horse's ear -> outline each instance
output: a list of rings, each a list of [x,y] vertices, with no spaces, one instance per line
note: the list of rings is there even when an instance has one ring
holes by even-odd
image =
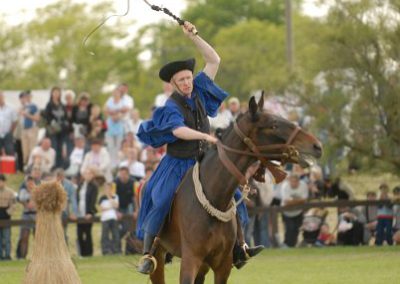
[[[263,111],[264,107],[264,91],[263,89],[260,97],[260,98],[258,102],[258,107],[260,111]]]
[[[251,116],[252,120],[256,120],[257,119],[257,115],[258,107],[256,100],[254,96],[252,96],[249,102],[249,112]]]

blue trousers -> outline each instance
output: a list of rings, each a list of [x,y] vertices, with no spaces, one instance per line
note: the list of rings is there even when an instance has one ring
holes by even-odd
[[[10,257],[11,245],[11,228],[9,227],[3,227],[1,228],[0,229],[0,259],[4,258],[8,258]]]
[[[393,219],[389,218],[385,218],[381,219],[378,219],[376,230],[376,237],[375,244],[379,246],[382,245],[385,239],[388,245],[392,245],[393,244],[392,233]]]
[[[166,155],[162,160],[150,179],[143,194],[142,203],[139,212],[136,234],[139,239],[143,239],[145,233],[154,236],[156,236],[160,230],[169,211],[175,195],[175,192],[186,173],[196,162],[194,159],[181,159]],[[248,221],[248,216],[245,204],[242,202],[237,209],[242,225],[245,225]],[[235,200],[239,200],[241,196],[241,192],[238,189],[235,194]]]

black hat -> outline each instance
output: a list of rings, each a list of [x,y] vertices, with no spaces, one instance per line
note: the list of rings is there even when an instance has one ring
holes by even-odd
[[[159,76],[162,80],[166,82],[170,82],[173,75],[180,71],[185,70],[189,70],[193,73],[195,65],[195,60],[194,58],[190,58],[190,59],[182,61],[175,61],[167,64],[160,69]]]

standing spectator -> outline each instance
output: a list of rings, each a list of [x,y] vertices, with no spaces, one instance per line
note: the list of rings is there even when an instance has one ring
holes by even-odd
[[[51,143],[56,152],[55,167],[63,167],[63,147],[66,142],[66,139],[69,127],[66,110],[64,106],[61,101],[61,89],[58,87],[53,87],[50,94],[50,99],[45,108],[44,115],[47,124],[46,129],[46,135],[51,139]]]
[[[20,97],[21,104],[22,106],[20,112],[21,138],[23,157],[23,164],[26,165],[30,156],[30,154],[36,145],[38,138],[38,130],[37,123],[40,119],[39,109],[31,100],[31,95],[30,91],[25,91],[27,92],[21,94]]]
[[[75,103],[74,104],[75,98],[75,93],[71,90],[66,90],[64,94],[63,99],[62,101],[65,106],[66,113],[66,117],[68,124],[66,139],[65,139],[67,151],[67,156],[69,156],[72,150],[73,146],[73,129],[72,120],[73,110]]]
[[[96,202],[98,193],[98,189],[97,185],[93,182],[94,176],[94,170],[90,169],[85,169],[83,173],[83,177],[84,181],[80,185],[77,191],[78,213],[78,217],[90,223],[78,223],[77,228],[78,239],[80,252],[81,256],[93,256],[92,226],[92,221],[97,211],[96,208]]]
[[[129,93],[129,88],[127,84],[125,83],[121,83],[118,88],[121,94],[122,103],[123,105],[123,109],[121,109],[121,113],[123,114],[122,119],[124,123],[124,131],[126,132],[133,131],[132,120],[131,122],[130,114],[131,112],[134,108],[134,102],[133,98]]]
[[[377,213],[378,207],[375,205],[368,205],[361,207],[361,215],[362,213],[364,220],[365,218],[364,231],[364,244],[368,245],[372,237],[374,237],[376,229],[377,223]],[[376,201],[377,199],[377,195],[374,191],[371,191],[367,192],[366,197],[368,201]]]
[[[129,173],[131,177],[133,177],[136,181],[140,181],[145,175],[145,166],[142,162],[138,161],[138,153],[136,148],[131,148],[128,150],[128,154],[125,160],[122,161],[119,166],[122,167],[126,167],[129,169]]]
[[[17,113],[9,106],[5,102],[4,94],[0,90],[0,155],[14,155],[13,133],[16,127],[17,123]]]
[[[6,185],[6,179],[4,175],[0,173],[0,221],[6,220],[10,220],[13,212],[15,208],[15,194],[13,190],[9,189]],[[10,251],[11,253],[11,227],[9,226],[0,227],[0,260],[11,260]]]
[[[166,82],[163,82],[163,93],[158,94],[155,98],[154,104],[155,108],[162,107],[164,106],[167,100],[173,92],[173,87],[170,83]]]
[[[73,150],[70,155],[69,160],[69,166],[67,170],[65,171],[65,175],[68,177],[74,178],[78,177],[84,158],[85,152],[85,138],[83,137],[78,137],[74,139],[74,146]]]
[[[136,135],[138,131],[140,125],[143,121],[144,120],[140,117],[140,113],[139,109],[135,108],[131,113],[132,124],[133,126],[132,132]]]
[[[230,124],[233,120],[232,115],[232,113],[227,109],[226,108],[224,101],[219,108],[218,111],[217,115],[214,117],[213,118],[209,117],[211,129],[214,131],[217,129],[226,129]]]
[[[400,245],[400,186],[396,186],[393,190],[393,201],[396,202],[398,202],[394,205],[393,210],[394,216],[393,235],[393,239],[395,243],[395,244]]]
[[[74,136],[75,138],[80,137],[85,137],[88,135],[90,126],[90,120],[91,108],[90,97],[88,93],[83,93],[79,96],[76,106],[75,104],[72,110],[72,119],[71,117],[72,123]]]
[[[113,169],[117,167],[118,159],[118,150],[120,149],[122,141],[124,137],[125,132],[125,128],[123,118],[125,115],[126,107],[122,98],[121,92],[117,89],[113,91],[112,97],[108,99],[105,106],[108,117],[107,121],[106,142],[108,151],[111,157],[111,168]]]
[[[102,226],[101,241],[102,253],[103,255],[120,253],[120,241],[118,225],[117,216],[117,210],[119,206],[119,202],[118,197],[113,191],[113,184],[108,182],[105,186],[105,194],[100,197],[99,204],[101,212],[101,220]],[[111,238],[109,237],[111,233]]]
[[[388,245],[393,245],[392,231],[393,225],[393,207],[392,203],[387,205],[378,205],[377,216],[376,239],[375,244],[380,247],[385,239]],[[388,185],[384,184],[380,186],[380,200],[385,201],[389,201],[389,190]]]
[[[104,141],[105,137],[106,125],[102,119],[101,118],[97,118],[90,126],[90,131],[87,137],[89,145],[94,140],[100,140]],[[92,108],[92,112],[93,110],[95,108]]]
[[[27,224],[21,225],[19,239],[17,249],[17,258],[22,259],[26,258],[28,252],[29,242],[30,233],[34,234],[35,227],[34,223],[36,215],[36,210],[34,202],[31,199],[31,195],[36,185],[34,177],[28,175],[25,180],[25,187],[21,188],[18,195],[18,200],[23,206],[22,220],[34,222],[32,224]]]
[[[91,132],[93,128],[100,119],[101,122],[101,128],[104,132],[106,128],[100,106],[96,104],[92,104],[90,114],[89,121],[89,125],[88,134],[90,135]]]
[[[76,187],[72,182],[65,178],[65,174],[63,168],[59,168],[54,171],[54,174],[57,180],[61,184],[65,191],[67,195],[67,201],[65,210],[62,213],[62,222],[64,230],[65,239],[68,244],[68,240],[67,229],[68,221],[71,220],[75,221],[77,218],[78,213],[78,209],[76,193]]]
[[[231,114],[231,121],[235,121],[238,116],[240,113],[240,103],[239,99],[235,97],[231,97],[228,101],[228,108]]]
[[[251,241],[253,238],[255,246],[262,245],[266,248],[271,246],[269,234],[269,223],[268,212],[263,212],[255,214],[249,215],[249,221],[246,226],[245,237],[246,243],[251,244]],[[250,208],[260,207],[264,208],[268,207],[271,203],[272,199],[272,181],[268,179],[269,175],[265,175],[266,181],[262,183],[256,181],[252,178],[248,179],[250,180],[252,189],[256,191],[252,195],[251,193],[249,202],[247,203],[247,207]],[[258,168],[258,164],[256,163],[249,167],[246,173],[246,176],[253,176]]]
[[[22,147],[21,134],[22,136],[22,127],[20,123],[17,123],[13,133],[14,146],[14,150],[16,158],[16,170],[22,172],[24,171],[23,150]]]
[[[39,167],[41,168],[42,172],[46,172],[47,173],[51,172],[51,171],[55,164],[56,154],[55,150],[52,147],[52,143],[50,139],[48,138],[43,138],[42,142],[41,140],[40,146],[36,146],[31,153],[28,163],[28,168]]]
[[[288,179],[285,183],[282,188],[282,206],[301,204],[305,203],[308,197],[308,186],[304,182],[300,180],[299,176],[295,174],[291,174]],[[284,243],[289,247],[295,247],[297,243],[300,228],[302,224],[303,218],[303,210],[289,210],[282,213],[285,229],[285,238]]]
[[[98,173],[105,177],[106,181],[108,182],[112,181],[112,177],[110,165],[110,156],[107,150],[102,145],[102,140],[94,139],[91,144],[91,149],[85,156],[80,171],[82,175],[88,169],[94,169]]]
[[[269,211],[265,211],[257,214],[257,217],[255,225],[254,238],[256,246],[261,245],[267,248],[271,247],[271,242],[269,232]],[[270,176],[266,174],[265,176],[266,180],[264,183],[259,183],[261,182],[254,181],[254,183],[259,190],[258,195],[258,206],[265,208],[270,206],[273,197],[272,186],[272,181],[270,180]]]
[[[135,208],[135,195],[134,197],[135,184],[134,179],[130,177],[129,173],[129,169],[126,167],[121,167],[118,172],[118,176],[115,180],[116,191],[119,201],[119,205],[118,216],[120,220],[125,214],[134,214],[134,218],[136,218],[138,213],[138,208]],[[132,226],[132,220],[125,220],[127,219],[121,221],[120,228],[120,238],[122,239],[129,231]],[[128,248],[126,248],[125,253],[127,253]]]

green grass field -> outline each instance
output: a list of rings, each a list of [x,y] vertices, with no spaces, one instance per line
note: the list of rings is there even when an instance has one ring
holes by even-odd
[[[236,284],[248,283],[252,284],[283,283],[307,284],[320,283],[328,284],[345,283],[357,284],[400,283],[400,247],[359,247],[351,248],[333,247],[331,248],[314,248],[267,250],[251,262],[241,270],[233,270],[229,283]],[[124,257],[97,257],[85,259],[74,259],[83,284],[109,284],[113,283],[124,284],[148,283],[148,278],[135,272],[134,266],[139,257]],[[21,283],[27,262],[23,261],[0,262],[0,283],[5,284]],[[173,265],[167,265],[167,283],[178,283],[179,275],[179,260],[174,259]],[[213,283],[211,272],[205,283]]]

